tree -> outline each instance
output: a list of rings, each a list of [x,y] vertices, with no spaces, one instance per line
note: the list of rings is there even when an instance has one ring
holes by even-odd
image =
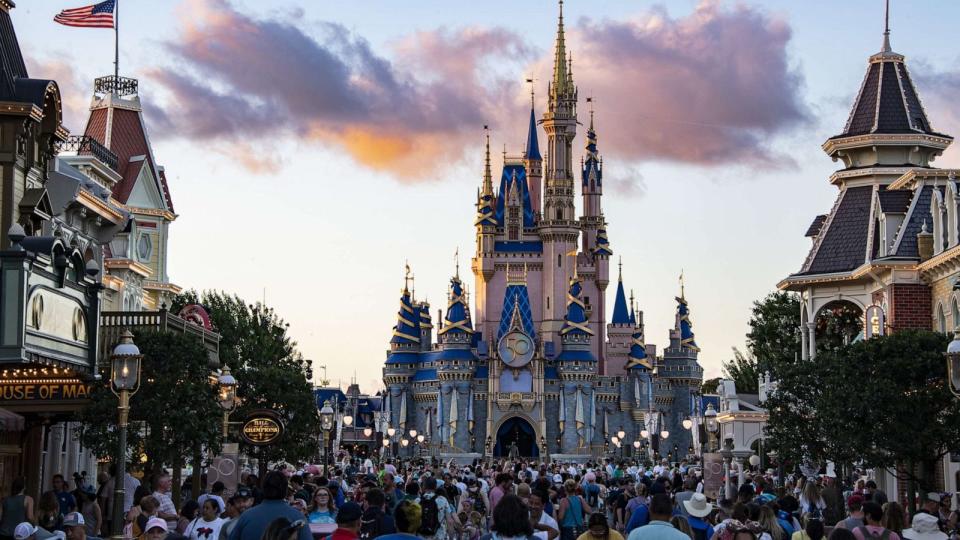
[[[318,454],[319,416],[312,390],[312,372],[310,364],[296,349],[296,344],[287,333],[289,325],[276,315],[273,309],[260,304],[246,304],[239,296],[213,291],[206,291],[201,294],[189,290],[174,301],[175,310],[187,304],[198,303],[204,306],[221,337],[220,346],[220,364],[229,366],[238,382],[237,393],[240,405],[234,415],[240,419],[254,409],[269,409],[278,413],[284,422],[284,434],[278,443],[265,447],[255,447],[241,442],[241,451],[258,458],[262,469],[269,462],[284,460],[295,463],[309,460]]]
[[[704,381],[701,386],[700,393],[701,395],[716,394],[718,389],[719,383],[721,379],[719,377]]]
[[[130,400],[128,443],[130,463],[139,463],[144,459],[148,460],[148,470],[156,470],[164,466],[172,466],[175,478],[179,478],[182,465],[202,446],[214,452],[220,451],[222,411],[219,406],[217,387],[209,381],[208,353],[200,340],[192,336],[170,332],[143,331],[135,333],[134,340],[143,355],[139,390]],[[116,424],[118,400],[110,388],[110,364],[101,366],[101,384],[95,386],[89,404],[81,413],[81,423],[78,432],[83,444],[102,456],[116,456],[118,442]]]
[[[923,493],[933,488],[932,476],[934,464],[947,453],[960,437],[960,401],[955,399],[946,384],[946,367],[943,355],[948,339],[942,334],[926,331],[901,331],[889,336],[877,337],[818,354],[812,361],[798,363],[785,369],[767,405],[770,415],[766,435],[778,452],[795,459],[821,463],[827,459],[843,465],[859,461],[870,467],[897,468],[907,476],[911,494],[917,484]]]
[[[741,351],[734,347],[733,349],[734,359],[724,362],[722,367],[724,378],[731,379],[735,382],[736,388],[739,393],[752,394],[759,392],[759,378],[761,374],[757,359],[750,354],[745,355]]]

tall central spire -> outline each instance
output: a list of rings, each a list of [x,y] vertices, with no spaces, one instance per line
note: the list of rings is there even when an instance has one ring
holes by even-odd
[[[563,15],[563,0],[559,0],[559,13],[557,33],[553,77],[553,86],[556,92],[563,92],[566,88],[568,83],[567,62],[567,57],[565,49],[565,45]]]
[[[891,53],[892,50],[889,37],[890,33],[889,20],[889,9],[890,5],[889,0],[886,0],[885,19],[885,26],[882,53]]]

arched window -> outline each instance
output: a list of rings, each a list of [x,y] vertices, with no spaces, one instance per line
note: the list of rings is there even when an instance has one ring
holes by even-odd
[[[942,333],[946,333],[947,329],[946,317],[941,303],[937,308],[937,318],[938,330]]]

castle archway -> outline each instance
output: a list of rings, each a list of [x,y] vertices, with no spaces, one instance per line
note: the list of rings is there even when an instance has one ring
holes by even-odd
[[[536,439],[536,432],[532,424],[527,420],[518,416],[514,416],[503,421],[497,431],[495,445],[493,451],[494,457],[509,457],[513,446],[516,445],[516,454],[520,457],[539,457],[539,449]]]

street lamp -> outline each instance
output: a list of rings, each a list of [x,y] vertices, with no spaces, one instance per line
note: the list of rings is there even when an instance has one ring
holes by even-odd
[[[142,356],[139,349],[133,342],[133,335],[129,330],[125,330],[121,336],[120,342],[114,349],[111,358],[111,389],[118,397],[118,415],[119,443],[115,481],[112,532],[114,537],[122,537],[124,489],[126,470],[127,436],[127,427],[129,415],[129,398],[139,389],[140,379],[140,371]]]
[[[222,369],[217,380],[219,388],[219,403],[224,412],[223,421],[223,436],[225,441],[228,436],[229,430],[229,419],[230,413],[236,408],[236,393],[237,381],[232,375],[229,367],[225,365]]]
[[[690,418],[686,418],[682,421],[682,425],[684,429],[689,430],[693,427],[693,422]]]
[[[324,450],[323,461],[325,473],[327,470],[329,459],[328,451],[329,439],[329,432],[333,429],[334,421],[334,411],[329,400],[326,400],[323,405],[320,411],[321,423],[321,429],[323,433],[324,443]]]
[[[405,449],[408,446],[410,441],[408,439],[404,438],[402,439],[401,440],[401,447],[402,445]]]
[[[705,426],[708,436],[708,451],[713,451],[714,447],[713,443],[719,430],[719,424],[717,420],[717,413],[712,403],[708,403],[707,408],[704,413],[704,418]]]
[[[396,429],[392,427],[389,427],[387,430],[388,437],[393,438],[396,434]]]
[[[418,433],[416,429],[410,429],[409,432],[410,438],[413,439],[417,437],[417,433]]]
[[[649,438],[650,434],[648,430],[644,429],[645,430],[641,430],[640,434],[641,438],[645,439]]]
[[[956,397],[960,398],[960,331],[956,331],[953,340],[949,343],[946,354],[947,362],[947,376],[949,389]]]
[[[345,427],[349,427],[351,426],[353,422],[353,418],[351,415],[347,414],[342,417],[342,422]]]
[[[618,439],[622,440],[624,439],[626,434],[624,430],[620,429],[617,433],[617,435]]]
[[[669,431],[665,429],[660,432],[660,438],[662,439],[668,439],[670,434]]]
[[[363,431],[365,437],[369,437],[372,435],[373,431],[374,430],[370,427],[366,427]]]

